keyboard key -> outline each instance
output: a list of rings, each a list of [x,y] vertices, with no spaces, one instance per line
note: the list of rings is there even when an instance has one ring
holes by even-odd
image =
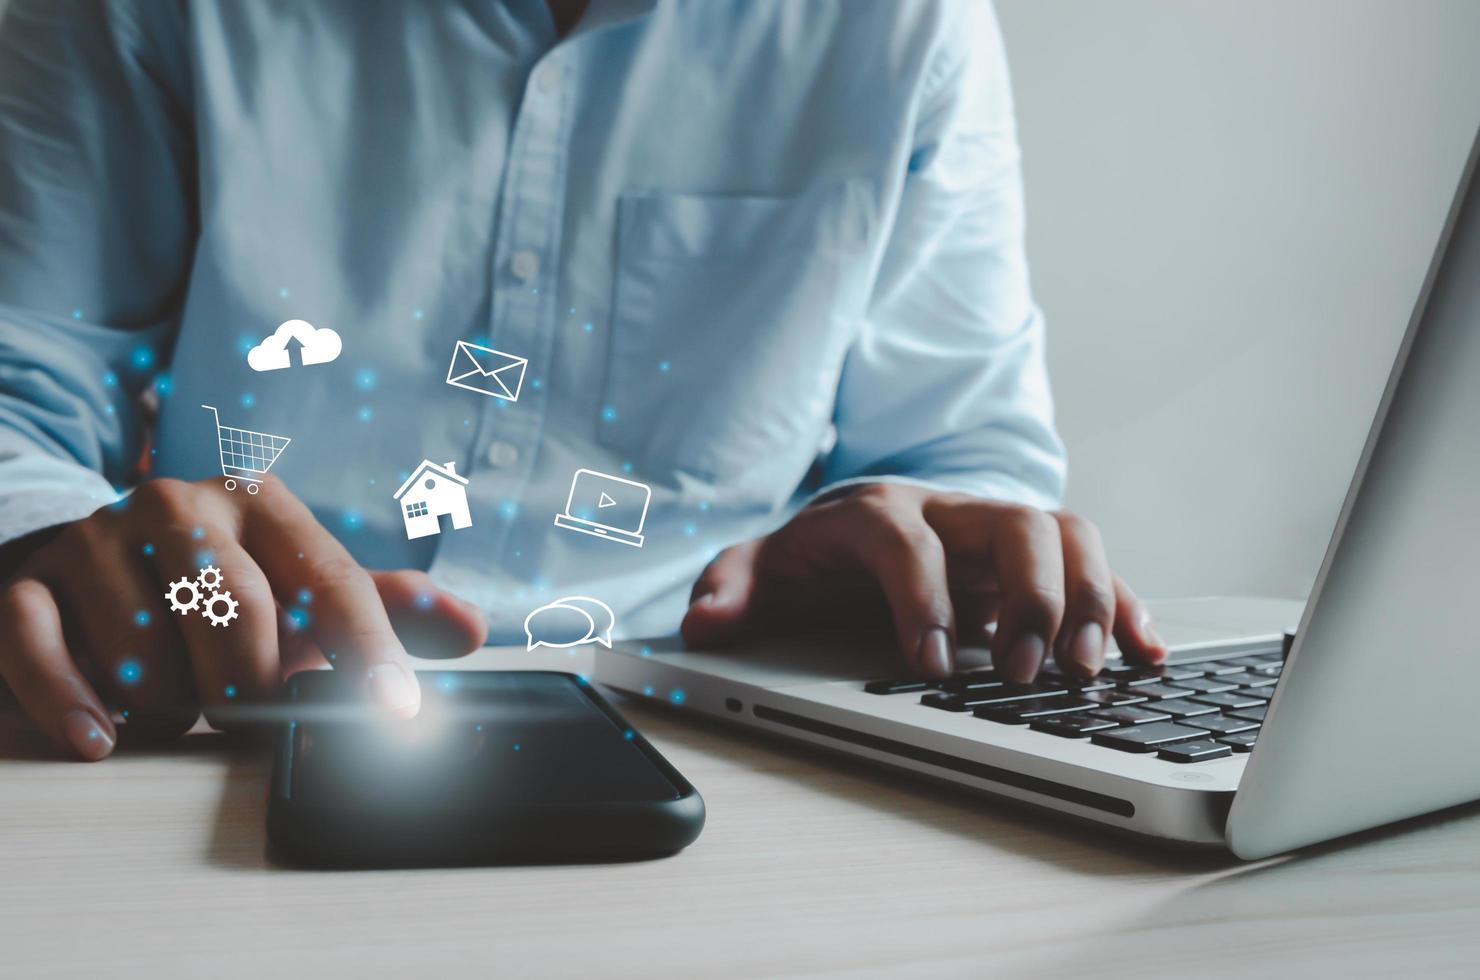
[[[1071,698],[1057,698],[1049,697],[1019,701],[1001,705],[993,704],[980,705],[973,711],[976,717],[1007,724],[1026,724],[1033,719],[1055,715],[1086,711],[1097,706],[1091,703]]]
[[[1134,672],[1116,677],[1122,689],[1162,683],[1163,678],[1158,670],[1147,668],[1141,668]]]
[[[919,692],[927,690],[930,686],[926,682],[906,679],[899,680],[884,679],[867,682],[863,689],[868,693],[882,695]]]
[[[1071,693],[1076,694],[1116,689],[1116,683],[1113,679],[1099,677],[1089,680],[1065,679],[1064,684]]]
[[[1173,664],[1167,664],[1159,668],[1160,681],[1167,682],[1196,679],[1205,675],[1201,665],[1193,665],[1181,666]]]
[[[1045,697],[1067,697],[1068,691],[1052,683],[1036,682],[1029,684],[1005,684],[998,688],[967,692],[965,696],[970,698],[975,704],[999,704]]]
[[[1107,707],[1143,703],[1149,699],[1138,695],[1111,689],[1106,690],[1083,692],[1076,692],[1076,696],[1081,698]]]
[[[1273,688],[1264,687],[1266,688],[1240,688],[1237,693],[1253,698],[1258,698],[1267,703],[1272,697],[1274,692]]]
[[[1235,690],[1238,685],[1223,683],[1221,679],[1206,678],[1199,680],[1189,680],[1176,682],[1173,686],[1184,689],[1190,693],[1197,694],[1207,694]]]
[[[1118,727],[1116,723],[1084,714],[1067,714],[1040,719],[1030,722],[1033,730],[1064,737],[1075,738],[1083,738],[1094,732]]]
[[[1091,712],[1094,717],[1124,725],[1137,725],[1170,720],[1170,716],[1145,707],[1131,706],[1122,706],[1101,709]]]
[[[1250,708],[1264,704],[1261,699],[1251,697],[1234,692],[1222,692],[1195,696],[1192,700],[1202,703],[1228,709]]]
[[[1244,665],[1226,661],[1218,661],[1201,665],[1204,676],[1213,677],[1241,672],[1245,669]]]
[[[1231,659],[1227,663],[1247,668],[1252,668],[1264,666],[1272,662],[1281,662],[1278,654],[1266,654],[1264,655],[1249,655]]]
[[[1237,674],[1223,676],[1217,679],[1223,682],[1236,684],[1242,687],[1272,687],[1278,683],[1278,677],[1251,672],[1246,672]]]
[[[1252,751],[1257,738],[1257,732],[1247,732],[1223,736],[1217,739],[1220,743],[1230,746],[1235,753],[1246,753]]]
[[[1283,668],[1283,662],[1273,662],[1260,667],[1250,668],[1250,672],[1263,675],[1277,677],[1281,675]]]
[[[998,687],[968,690],[956,693],[943,691],[928,693],[921,698],[922,705],[955,712],[963,712],[984,704],[1002,704],[1039,697],[1067,696],[1067,690],[1039,683],[1025,685],[1004,684]]]
[[[1160,722],[1123,728],[1092,734],[1094,744],[1131,752],[1149,752],[1162,745],[1205,738],[1205,733],[1201,730],[1167,722]]]
[[[1262,704],[1256,707],[1250,707],[1228,712],[1228,717],[1263,723],[1265,719],[1267,709],[1267,705]]]
[[[1185,689],[1164,684],[1147,684],[1127,689],[1129,693],[1154,700],[1185,697],[1189,692]]]
[[[1162,748],[1158,752],[1159,758],[1178,763],[1191,763],[1230,756],[1232,752],[1231,747],[1211,740],[1195,740],[1173,744]]]
[[[981,670],[955,675],[939,683],[940,689],[951,693],[962,693],[966,691],[1001,687],[1003,683],[992,670]]]
[[[1198,727],[1222,735],[1230,735],[1247,731],[1257,731],[1259,723],[1226,716],[1212,715],[1208,716],[1191,718],[1186,720],[1185,724]]]
[[[1219,709],[1211,705],[1203,704],[1184,698],[1181,699],[1157,701],[1154,706],[1155,711],[1167,714],[1174,719],[1188,718],[1219,713]]]

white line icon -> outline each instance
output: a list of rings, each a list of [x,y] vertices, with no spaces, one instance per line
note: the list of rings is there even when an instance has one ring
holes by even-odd
[[[170,583],[166,597],[172,611],[182,615],[198,609],[213,627],[224,627],[238,616],[238,601],[225,589],[220,569],[209,565],[199,569],[196,578],[192,579],[183,577]]]
[[[606,603],[588,596],[566,596],[540,607],[529,613],[524,622],[528,651],[540,646],[555,648],[568,648],[594,642],[611,649],[611,633],[614,626],[614,613]]]
[[[528,363],[527,359],[464,341],[457,341],[445,383],[450,385],[510,402],[517,402]]]
[[[574,473],[565,511],[553,519],[556,526],[640,548],[645,540],[642,531],[651,495],[650,487],[638,482],[583,468]]]
[[[217,409],[213,406],[200,406],[213,412],[217,428],[222,472],[227,491],[235,491],[239,480],[245,483],[249,494],[257,494],[263,477],[290,442],[291,438],[221,425]]]
[[[408,540],[441,533],[440,516],[450,515],[453,529],[463,529],[472,525],[466,491],[469,481],[457,473],[455,461],[439,465],[424,459],[395,493],[393,498],[400,502]]]
[[[337,332],[328,328],[316,328],[305,320],[293,319],[281,323],[273,333],[248,351],[247,359],[250,369],[260,372],[287,369],[293,365],[289,347],[294,341],[300,346],[300,363],[304,366],[331,362],[338,358],[342,350],[342,340]]]

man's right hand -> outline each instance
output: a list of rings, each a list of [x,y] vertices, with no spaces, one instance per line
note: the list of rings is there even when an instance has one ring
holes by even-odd
[[[162,735],[180,735],[203,713],[215,727],[229,728],[252,716],[251,707],[274,700],[287,674],[325,663],[363,676],[369,698],[393,715],[410,718],[420,710],[420,691],[402,638],[415,637],[419,650],[446,658],[476,650],[487,634],[481,612],[438,588],[420,571],[367,572],[279,480],[268,478],[256,495],[226,492],[219,479],[190,483],[166,479],[148,481],[123,501],[63,527],[26,558],[17,573],[0,587],[0,676],[41,731],[86,760],[102,760],[118,740],[110,708],[124,710],[129,726]],[[195,576],[205,564],[220,569],[223,586],[238,603],[236,619],[215,627],[199,610],[176,615],[165,598],[170,582]],[[303,610],[300,624],[283,616],[287,608]]]

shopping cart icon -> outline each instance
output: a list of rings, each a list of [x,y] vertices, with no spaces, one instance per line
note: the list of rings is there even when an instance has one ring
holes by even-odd
[[[222,425],[215,406],[201,405],[215,416],[219,443],[222,474],[226,478],[225,486],[228,491],[235,491],[239,480],[245,483],[248,494],[257,494],[262,478],[290,442],[291,438]]]

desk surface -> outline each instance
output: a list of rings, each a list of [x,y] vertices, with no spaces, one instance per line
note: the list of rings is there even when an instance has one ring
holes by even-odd
[[[1480,948],[1480,808],[1470,807],[1292,858],[1247,866],[1219,856],[1168,853],[779,741],[766,740],[689,716],[627,703],[623,710],[702,792],[708,805],[708,825],[696,845],[672,859],[622,865],[366,872],[300,872],[264,860],[265,759],[207,733],[167,750],[125,753],[99,765],[32,760],[35,743],[11,730],[0,737],[0,976],[262,977],[266,976],[656,976],[697,977],[1050,976],[1054,977],[1308,975],[1474,975]],[[570,667],[569,658],[480,654],[469,666]]]

